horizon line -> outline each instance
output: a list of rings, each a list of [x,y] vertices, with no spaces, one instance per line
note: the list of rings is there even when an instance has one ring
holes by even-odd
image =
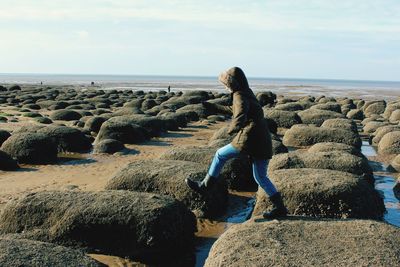
[[[209,75],[178,75],[148,74],[111,74],[103,73],[99,74],[81,73],[32,73],[28,72],[14,73],[0,72],[0,75],[35,75],[42,76],[46,75],[57,76],[55,75],[76,76],[131,76],[154,77],[167,77],[202,78],[214,78],[219,76]],[[396,83],[400,82],[400,80],[374,80],[366,79],[368,80],[358,79],[352,79],[330,78],[311,78],[289,77],[273,77],[251,76],[247,76],[248,79],[278,79],[286,80],[284,79],[291,80],[309,80],[316,81],[320,80],[331,81],[341,81],[358,82],[362,81],[371,82],[389,82]]]

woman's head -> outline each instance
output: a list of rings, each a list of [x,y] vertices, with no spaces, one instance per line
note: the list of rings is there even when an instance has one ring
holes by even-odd
[[[239,91],[244,91],[249,89],[249,87],[247,79],[243,71],[238,67],[233,67],[223,72],[219,75],[219,81],[226,86],[227,89],[232,92]]]

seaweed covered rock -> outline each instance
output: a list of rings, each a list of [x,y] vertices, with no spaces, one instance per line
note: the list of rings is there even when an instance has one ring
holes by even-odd
[[[337,103],[333,102],[326,102],[328,103],[323,103],[317,104],[309,108],[311,109],[315,109],[324,110],[333,111],[339,113],[341,113],[341,105]]]
[[[85,121],[84,129],[87,129],[88,131],[98,133],[101,127],[101,126],[107,119],[103,117],[98,116],[92,117]]]
[[[228,160],[225,164],[220,174],[219,178],[227,181],[228,187],[231,189],[244,191],[247,190],[253,190],[257,188],[257,184],[255,182],[253,178],[251,163],[249,157],[241,155],[237,158]],[[206,170],[208,168],[218,148],[206,147],[185,147],[183,148],[174,148],[167,151],[160,155],[159,159],[166,160],[180,160],[200,163],[205,165]]]
[[[281,193],[290,214],[305,216],[333,218],[361,218],[378,219],[382,218],[385,209],[383,201],[378,193],[363,177],[354,174],[333,170],[300,168],[302,169],[285,169],[269,172],[269,177]],[[258,215],[272,206],[267,196],[263,190],[258,189],[256,204],[253,215]]]
[[[202,196],[189,189],[185,183],[185,178],[191,178],[195,180],[203,180],[206,174],[207,169],[203,164],[185,161],[169,160],[138,160],[129,164],[113,176],[106,185],[106,189],[113,190],[125,190],[149,192],[153,192],[171,196],[181,201],[192,210],[195,210],[199,216],[212,216],[219,215],[226,209],[227,193],[227,187],[224,180],[219,179],[217,183],[206,195]]]
[[[32,193],[8,203],[0,216],[0,232],[4,234],[15,233],[21,233],[25,238],[42,241],[56,243],[62,245],[85,248],[89,251],[98,251],[115,255],[139,257],[156,253],[160,256],[169,253],[175,255],[191,248],[195,229],[195,222],[193,214],[181,203],[170,197],[147,193],[111,190],[113,191],[88,192],[78,191],[52,191]]]
[[[394,110],[391,114],[389,118],[389,122],[392,123],[399,123],[400,121],[400,109],[396,109],[398,110]]]
[[[341,143],[327,142],[321,142],[323,143],[318,143],[312,146],[308,149],[308,152],[312,153],[323,152],[338,151],[350,153],[350,154],[358,156],[362,156],[360,149],[358,149],[354,146]]]
[[[235,225],[229,228],[213,245],[206,261],[205,267],[226,266],[236,267],[249,266],[397,266],[400,261],[400,229],[382,222],[367,220],[318,220],[307,218],[295,218],[282,221],[257,220]]]
[[[364,114],[362,110],[358,109],[351,109],[353,110],[349,110],[346,115],[347,118],[357,120],[363,120],[364,118]]]
[[[305,147],[313,145],[317,143],[326,142],[330,142],[341,143],[353,146],[360,149],[362,143],[358,133],[342,129],[336,129],[319,127],[300,125],[295,125],[285,132],[283,139],[283,144],[287,146],[300,147]]]
[[[364,106],[363,105],[363,110],[366,117],[371,117],[369,116],[383,114],[386,108],[386,102],[383,100],[373,100],[375,101],[370,101],[366,102]]]
[[[330,119],[340,118],[344,118],[344,115],[340,113],[333,111],[328,110],[312,109],[309,109],[298,112],[298,115],[303,123],[306,124],[314,124],[317,126],[321,126],[324,121]]]
[[[399,172],[400,172],[400,154],[398,155],[394,158],[390,164],[390,166],[394,171]]]
[[[113,154],[122,150],[126,148],[125,147],[124,144],[117,140],[111,139],[105,139],[95,144],[93,153],[102,153]]]
[[[275,102],[276,98],[276,94],[273,93],[269,91],[267,92],[260,92],[256,94],[256,97],[259,102],[261,106],[272,106]]]
[[[14,134],[10,137],[2,144],[1,149],[2,150],[7,153],[14,158],[20,163],[35,164],[43,164],[54,163],[57,159],[57,145],[53,139],[53,138],[42,133],[33,133],[27,132],[25,133],[20,133]]]
[[[7,131],[5,130],[1,130],[0,128],[0,147],[4,142],[5,141],[12,135]]]
[[[0,150],[0,170],[7,171],[12,171],[18,169],[19,167],[16,161],[8,154],[3,151]]]
[[[381,121],[370,121],[365,124],[363,128],[363,132],[366,134],[371,134],[375,132],[378,128],[388,125],[389,123]]]
[[[40,129],[36,132],[45,134],[45,135],[53,138],[56,142],[58,146],[58,151],[63,152],[61,151],[72,152],[83,152],[91,149],[92,146],[91,141],[83,132],[78,129],[70,127],[64,126],[48,126]]]
[[[109,119],[103,123],[96,138],[95,144],[99,142],[106,139],[114,139],[119,141],[125,144],[135,144],[143,142],[148,139],[148,134],[147,130],[140,126],[134,123],[130,120],[123,116],[120,116]]]
[[[297,151],[288,153],[276,155],[270,161],[268,168],[269,172],[281,169],[296,169],[300,168],[323,169],[337,170],[340,171],[356,174],[363,177],[372,184],[374,181],[372,168],[369,166],[368,161],[365,157],[361,157],[342,151],[314,152],[309,152]]]
[[[386,126],[382,126],[376,129],[376,131],[372,134],[371,135],[372,138],[371,143],[376,146],[378,145],[383,136],[390,132],[396,131],[400,131],[400,125],[384,125]]]
[[[214,113],[212,109],[208,107],[206,107],[202,104],[189,104],[191,105],[187,105],[176,110],[177,113],[193,112],[200,118],[206,118],[210,115],[214,115],[212,114]]]
[[[378,145],[378,153],[383,154],[400,154],[400,131],[394,131],[388,133],[383,136]]]
[[[77,112],[72,110],[61,109],[59,110],[54,111],[50,114],[50,118],[53,120],[63,120],[68,121],[79,120],[82,116],[81,114]]]
[[[15,239],[7,236],[5,237],[0,237],[0,266],[46,266],[59,267],[72,266],[95,267],[106,266],[96,261],[83,253],[82,251],[65,247],[50,243],[24,239]]]
[[[326,120],[322,123],[321,127],[330,128],[334,128],[343,129],[355,132],[356,133],[358,133],[358,131],[356,123],[352,120],[341,118],[339,119],[330,119]]]
[[[53,122],[50,118],[46,117],[39,117],[34,120],[37,122],[43,124],[52,124]]]
[[[301,120],[299,116],[298,116],[296,112],[292,111],[279,110],[271,109],[268,110],[264,109],[264,114],[265,118],[273,120],[276,123],[277,127],[285,128],[289,128],[296,124],[300,124]]]

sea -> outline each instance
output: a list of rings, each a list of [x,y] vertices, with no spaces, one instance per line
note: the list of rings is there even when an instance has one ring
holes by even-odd
[[[103,89],[134,90],[154,91],[165,90],[170,86],[172,91],[198,90],[209,90],[224,91],[224,86],[219,83],[217,77],[185,76],[150,76],[140,75],[87,75],[65,74],[12,74],[0,73],[0,84],[34,84],[48,86],[65,86],[67,85],[85,87],[90,87],[93,81],[95,87]],[[395,98],[400,97],[400,81],[386,81],[323,79],[274,78],[248,77],[250,86],[255,92],[262,91],[271,91],[275,93],[279,93],[293,95],[316,95],[343,96],[357,96],[365,98]]]

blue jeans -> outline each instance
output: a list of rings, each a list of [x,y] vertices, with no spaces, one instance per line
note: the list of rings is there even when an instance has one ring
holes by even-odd
[[[226,161],[230,159],[238,157],[240,155],[240,151],[239,151],[230,144],[218,149],[213,159],[208,172],[209,176],[218,177]],[[267,176],[267,172],[268,160],[253,160],[252,164],[253,176],[255,180],[260,187],[264,189],[268,196],[273,196],[277,191],[273,184]]]

